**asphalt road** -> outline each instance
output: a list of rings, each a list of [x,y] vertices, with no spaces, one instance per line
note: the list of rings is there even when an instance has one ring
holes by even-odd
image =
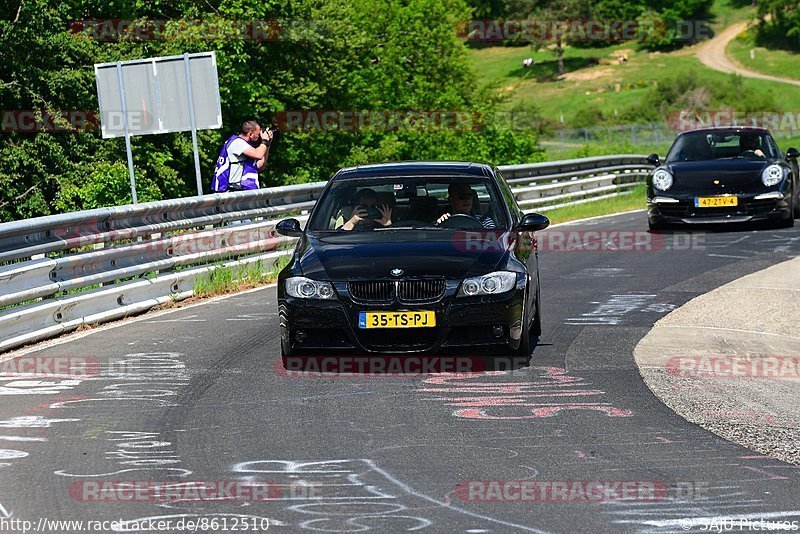
[[[544,330],[529,366],[502,373],[455,378],[416,376],[287,376],[278,370],[277,316],[274,287],[131,322],[30,354],[35,356],[100,362],[99,372],[74,378],[3,378],[0,393],[0,531],[22,531],[23,520],[45,532],[54,520],[84,520],[82,527],[61,525],[48,531],[112,531],[87,528],[89,520],[200,519],[196,531],[262,530],[285,532],[664,532],[705,531],[715,518],[736,517],[738,521],[800,521],[800,468],[759,456],[684,421],[660,403],[642,383],[631,350],[657,319],[699,294],[800,253],[798,230],[738,229],[715,233],[677,233],[652,238],[649,251],[556,251],[560,243],[582,243],[589,231],[640,231],[647,226],[643,211],[553,229],[559,233],[540,244]],[[269,490],[269,501],[246,495],[199,498],[189,490],[221,480]],[[101,491],[120,481],[150,484],[185,499],[158,501],[153,494]],[[603,502],[581,496],[591,481],[614,489]],[[528,481],[524,500],[505,482]],[[125,524],[130,530],[155,532],[158,525]],[[620,481],[628,481],[627,500],[619,499]],[[175,522],[161,532],[186,532]],[[530,491],[531,481],[540,481],[538,493]]]

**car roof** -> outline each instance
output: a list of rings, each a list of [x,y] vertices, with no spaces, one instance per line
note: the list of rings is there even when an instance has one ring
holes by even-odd
[[[681,136],[692,133],[700,133],[705,132],[712,133],[725,132],[738,133],[743,132],[763,134],[769,134],[770,132],[767,128],[752,126],[718,126],[714,127],[707,127],[690,130],[682,132],[677,135]]]
[[[339,180],[355,178],[381,176],[441,176],[445,175],[462,176],[487,177],[493,176],[492,167],[483,163],[447,161],[406,161],[390,163],[362,165],[340,169],[332,179]]]

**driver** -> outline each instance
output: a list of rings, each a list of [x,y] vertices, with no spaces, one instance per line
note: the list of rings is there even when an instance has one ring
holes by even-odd
[[[392,213],[392,209],[390,205],[384,205],[378,206],[378,195],[373,189],[367,188],[363,188],[357,192],[355,206],[352,215],[340,228],[347,231],[352,230],[361,222],[365,221],[374,225],[389,226],[392,224],[391,217]],[[382,216],[380,219],[366,219],[369,208],[377,207]]]
[[[452,183],[448,188],[448,199],[450,206],[450,211],[442,215],[436,222],[437,225],[442,223],[448,219],[453,215],[466,215],[475,219],[481,223],[485,229],[492,229],[496,228],[495,223],[491,217],[483,215],[479,212],[479,206],[473,206],[475,193],[468,184],[460,183]]]
[[[764,158],[765,156],[764,152],[760,149],[757,137],[752,135],[744,135],[740,137],[740,145],[741,155],[745,155],[746,153],[751,152],[757,157]]]

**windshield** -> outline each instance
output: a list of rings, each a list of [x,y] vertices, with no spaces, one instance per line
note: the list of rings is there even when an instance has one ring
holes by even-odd
[[[770,135],[765,133],[741,132],[732,131],[724,132],[697,132],[689,133],[679,136],[670,150],[667,157],[667,163],[739,158],[740,159],[753,159],[776,158],[780,157],[780,153]]]
[[[308,226],[309,230],[337,232],[394,230],[428,228],[435,229],[507,229],[506,214],[495,186],[489,178],[471,177],[377,177],[353,180],[343,180],[335,183],[318,202]]]

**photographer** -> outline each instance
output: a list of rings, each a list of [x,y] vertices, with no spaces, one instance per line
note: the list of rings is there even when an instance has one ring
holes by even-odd
[[[256,121],[245,121],[241,127],[241,132],[228,138],[221,148],[217,162],[211,189],[215,192],[250,190],[259,188],[258,173],[265,165],[274,133],[272,127],[264,132]]]

